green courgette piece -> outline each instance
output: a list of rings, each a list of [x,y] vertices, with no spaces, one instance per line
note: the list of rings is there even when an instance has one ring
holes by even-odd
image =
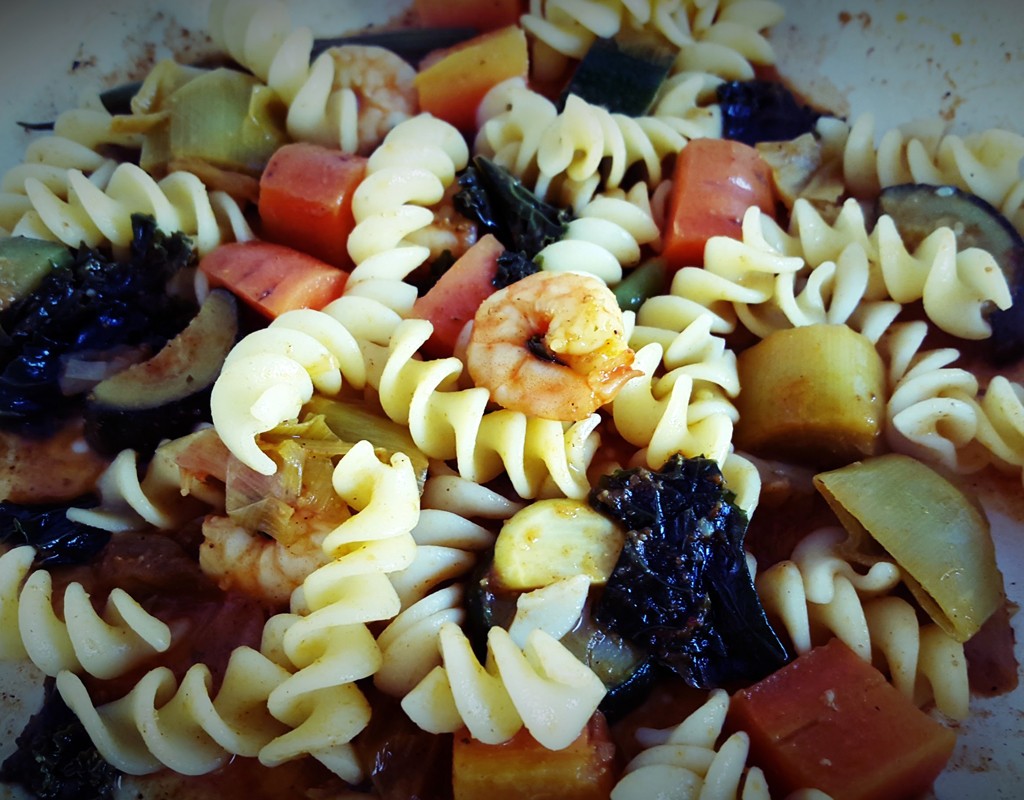
[[[163,438],[177,438],[191,432],[198,423],[210,420],[210,393],[227,355],[237,340],[239,332],[237,303],[233,295],[224,290],[214,290],[209,294],[192,322],[150,359],[130,367],[98,383],[87,398],[85,413],[85,436],[91,446],[99,452],[112,455],[128,447],[145,454],[151,453]]]
[[[70,251],[62,244],[20,236],[0,238],[0,313],[18,301],[35,291],[45,277],[55,268],[70,265],[72,258]]]
[[[955,232],[959,248],[976,247],[985,250],[993,256],[1005,275],[1011,293],[1012,305],[1003,311],[993,306],[986,312],[986,318],[992,328],[989,356],[994,363],[1003,364],[1015,361],[1024,356],[1024,238],[996,208],[983,199],[956,187],[921,184],[900,184],[883,189],[878,197],[877,212],[891,217],[910,251],[938,227],[949,227]]]
[[[649,298],[666,292],[670,273],[664,260],[660,258],[652,258],[635,268],[618,284],[612,289],[620,308],[624,311],[638,311],[641,305]]]
[[[573,94],[593,105],[602,106],[611,112],[636,117],[645,115],[651,107],[672,66],[675,56],[674,50],[652,35],[637,31],[622,31],[613,38],[597,38],[578,65],[560,100],[559,107],[563,106],[568,95]]]

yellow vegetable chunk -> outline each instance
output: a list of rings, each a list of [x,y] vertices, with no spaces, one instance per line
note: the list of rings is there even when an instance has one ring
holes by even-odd
[[[922,607],[945,632],[961,643],[969,640],[1004,601],[1003,578],[997,564],[987,516],[977,503],[936,471],[906,455],[890,453],[816,475],[814,483],[849,533],[850,556],[866,563],[887,555],[901,567],[905,581]]]
[[[734,436],[737,447],[755,454],[820,467],[834,467],[880,452],[886,399],[884,365],[874,345],[866,337],[844,325],[819,324],[777,331],[738,355],[738,367],[741,390],[735,402],[740,416]]]
[[[503,587],[516,591],[526,591],[543,587],[562,579],[584,574],[596,585],[603,585],[611,574],[624,543],[624,534],[614,522],[591,508],[585,501],[561,498],[537,501],[518,512],[505,523],[496,539],[493,565],[495,576]]]

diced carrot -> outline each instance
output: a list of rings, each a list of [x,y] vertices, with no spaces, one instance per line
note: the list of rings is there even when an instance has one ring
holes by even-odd
[[[414,0],[414,8],[422,27],[468,27],[483,32],[515,24],[525,9],[523,0]]]
[[[261,223],[261,235],[267,240],[286,245],[310,254],[335,266],[346,268],[352,266],[345,244],[355,224],[352,209],[352,196],[365,174],[366,158],[310,143],[298,142],[288,144],[276,150],[260,177],[258,209]]]
[[[802,788],[818,788],[837,800],[897,800],[915,797],[928,789],[947,763],[956,741],[954,732],[926,714],[890,684],[880,672],[837,638],[825,645],[815,648],[750,688],[737,692],[731,700],[727,728],[746,731],[751,737],[750,761],[763,769],[774,794],[781,797]]]
[[[496,290],[493,282],[497,268],[497,260],[505,248],[492,234],[485,234],[449,268],[426,294],[416,300],[412,312],[413,316],[429,320],[434,326],[433,336],[422,348],[427,356],[438,358],[452,355],[459,335],[466,323],[472,320],[482,301]]]
[[[603,716],[598,712],[576,740],[566,748],[556,751],[548,750],[537,742],[524,727],[506,743],[494,745],[482,743],[474,739],[464,730],[454,735],[452,777],[454,800],[527,800],[540,797],[557,798],[561,800],[607,800],[615,780],[614,768],[615,747]]]
[[[207,276],[212,287],[223,286],[266,317],[274,318],[292,308],[310,308],[318,310],[342,294],[349,274],[308,254],[286,246],[264,241],[250,241],[242,243],[227,243],[216,248],[201,259],[199,267]]]
[[[743,215],[749,207],[757,205],[767,214],[775,215],[775,199],[771,170],[755,148],[739,142],[722,139],[701,138],[689,141],[676,157],[667,223],[662,254],[671,269],[703,265],[704,246],[710,237],[722,235],[739,238]]]
[[[464,131],[471,131],[475,126],[477,109],[485,94],[494,86],[509,78],[527,76],[529,60],[526,36],[523,30],[514,24],[501,29],[485,33],[447,49],[428,55],[414,81],[418,92],[420,108]]]

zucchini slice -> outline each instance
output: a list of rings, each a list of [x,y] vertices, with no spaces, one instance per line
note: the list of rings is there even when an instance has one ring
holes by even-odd
[[[208,296],[193,321],[149,360],[134,365],[98,383],[87,398],[85,413],[85,436],[90,445],[100,453],[112,455],[128,447],[147,455],[152,453],[161,440],[181,436],[191,432],[198,423],[210,420],[209,397],[225,358],[237,340],[239,332],[237,301],[232,294],[224,290],[214,290]]]
[[[578,65],[558,105],[563,107],[568,94],[573,94],[593,105],[602,106],[611,112],[636,117],[646,114],[652,105],[673,64],[675,55],[672,49],[651,35],[636,31],[622,31],[613,38],[597,38]]]
[[[0,312],[4,311],[36,290],[45,277],[55,268],[70,265],[72,258],[70,251],[62,244],[20,236],[0,238]]]
[[[993,306],[987,313],[987,319],[992,328],[989,356],[994,363],[1003,364],[1018,360],[1024,355],[1024,238],[996,208],[983,199],[954,186],[919,184],[900,184],[883,189],[877,199],[877,213],[890,216],[910,249],[914,248],[929,234],[941,226],[954,229],[959,247],[978,247],[989,252],[1000,266],[1006,278],[1012,298],[1012,305],[1003,311]]]

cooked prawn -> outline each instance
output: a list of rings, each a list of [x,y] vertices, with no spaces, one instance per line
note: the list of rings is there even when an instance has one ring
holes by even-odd
[[[613,294],[600,279],[586,274],[567,272],[537,272],[491,295],[480,307],[475,317],[466,354],[468,371],[475,384],[489,389],[492,399],[501,406],[535,416],[564,421],[579,421],[612,400],[627,381],[641,373],[633,367],[634,354],[627,344],[623,316]]]
[[[401,121],[414,115],[418,108],[418,97],[414,84],[416,70],[395,53],[382,47],[365,45],[344,45],[327,49],[334,64],[334,82],[332,88],[335,92],[346,89],[354,92],[358,105],[358,151],[367,155],[381,142],[388,131]]]
[[[210,515],[204,521],[202,527],[203,541],[200,547],[199,562],[203,572],[217,582],[222,589],[236,589],[273,605],[286,605],[293,591],[302,584],[307,576],[330,560],[321,547],[330,528],[302,537],[287,545],[240,526],[227,517]]]

